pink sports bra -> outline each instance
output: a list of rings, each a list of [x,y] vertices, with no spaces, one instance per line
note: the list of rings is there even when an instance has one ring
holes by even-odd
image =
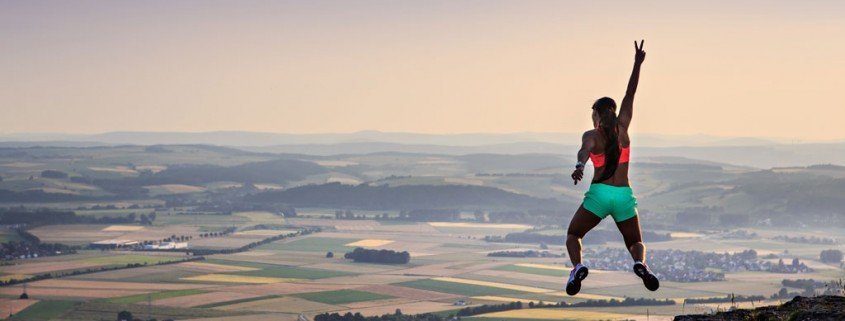
[[[596,154],[590,152],[589,156],[595,168],[603,167],[605,164],[605,157],[604,153]],[[619,164],[628,163],[630,159],[630,146],[626,147],[622,147],[620,143],[620,154],[618,162]],[[599,129],[597,134],[601,135],[602,133]],[[618,133],[618,127],[614,130]]]
[[[605,165],[605,157],[604,153],[595,154],[590,151],[589,156],[595,168],[602,167]],[[619,159],[618,163],[620,164],[624,163],[628,163],[630,159],[630,146],[628,147],[621,147]]]

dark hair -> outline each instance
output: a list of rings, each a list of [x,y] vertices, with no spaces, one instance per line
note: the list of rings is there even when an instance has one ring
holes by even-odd
[[[598,130],[605,140],[605,148],[604,152],[605,158],[605,165],[601,176],[593,182],[601,182],[610,178],[614,175],[617,168],[620,155],[620,148],[618,138],[617,126],[616,103],[612,98],[606,97],[602,97],[593,104],[592,109],[597,112],[600,119]]]

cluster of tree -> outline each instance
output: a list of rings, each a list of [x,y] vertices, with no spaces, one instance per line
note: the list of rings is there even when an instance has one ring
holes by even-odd
[[[722,303],[728,303],[756,301],[761,301],[766,299],[766,296],[756,295],[752,295],[750,296],[730,294],[723,297],[699,298],[688,298],[684,300],[684,304],[699,304]]]
[[[493,305],[484,305],[473,307],[467,307],[460,310],[456,313],[457,316],[462,317],[502,311],[521,309],[523,308],[522,302],[517,301],[513,302]]]
[[[785,287],[789,287],[794,288],[803,289],[805,295],[813,295],[816,289],[825,288],[827,284],[823,282],[817,281],[813,279],[800,279],[794,280],[784,279],[781,284]]]
[[[144,213],[142,213],[139,217],[139,224],[144,225],[152,225],[155,220],[157,216],[156,212],[152,212],[148,215]],[[131,213],[128,215],[132,215],[135,213]]]
[[[352,314],[350,311],[342,315],[338,313],[325,313],[314,316],[313,321],[447,321],[447,318],[439,315],[429,313],[408,315],[402,314],[398,308],[394,314],[387,314],[380,316],[370,316],[366,317],[359,313]]]
[[[269,191],[247,196],[246,201],[278,203],[290,204],[299,207],[357,208],[372,210],[404,210],[434,208],[496,207],[509,208],[556,208],[560,206],[559,202],[553,199],[542,199],[490,187],[457,185],[432,185],[374,186],[363,184],[353,186],[336,183],[317,185],[307,185],[284,190]]]
[[[556,245],[565,245],[566,236],[562,235],[551,235],[532,232],[517,232],[508,234],[503,237],[499,236],[486,236],[484,241],[491,242],[522,243],[549,244]],[[583,242],[587,244],[593,244],[616,243],[623,242],[623,238],[618,231],[602,230],[597,229],[593,230],[584,237]],[[658,242],[671,240],[670,233],[662,234],[644,230],[642,234],[644,242]]]
[[[779,235],[772,238],[775,240],[794,243],[813,244],[818,244],[831,245],[838,244],[837,240],[831,238],[819,237],[814,236],[808,237],[803,236],[797,237],[792,237],[785,235]]]
[[[64,179],[68,178],[68,174],[64,172],[56,170],[46,170],[42,171],[40,176],[44,178],[60,179]]]
[[[677,303],[673,300],[669,299],[662,300],[650,298],[633,298],[627,297],[623,300],[612,299],[606,300],[593,300],[591,299],[586,301],[569,304],[562,302],[560,306],[571,307],[607,307],[630,306],[646,306],[669,305],[673,305]]]
[[[723,232],[718,235],[719,238],[724,239],[734,239],[749,240],[758,238],[760,236],[754,232],[748,232],[750,231],[739,229],[741,230],[732,230]]]
[[[157,319],[153,318],[154,319],[145,320],[133,316],[133,314],[129,311],[123,310],[125,311],[120,311],[117,315],[117,321],[157,321]],[[172,319],[164,319],[166,320],[161,320],[164,321],[175,321]]]
[[[410,255],[407,251],[399,252],[391,250],[385,250],[367,249],[359,247],[350,252],[347,252],[343,257],[347,259],[351,259],[355,262],[380,263],[383,264],[407,264],[410,260]]]
[[[826,283],[818,281],[811,279],[796,279],[798,280],[782,279],[782,285],[786,287],[799,288],[803,289],[810,288],[812,289],[824,287]]]
[[[91,200],[91,197],[78,195],[67,193],[47,193],[40,189],[34,190],[27,190],[18,192],[4,189],[0,189],[0,202],[9,203],[32,203],[37,202],[41,203],[56,202]]]
[[[13,279],[0,280],[0,286],[5,286],[41,280],[48,279],[52,279],[73,276],[117,270],[150,266],[150,264],[144,263],[131,263],[121,266],[103,266],[76,270],[50,273],[46,273],[35,275],[22,279]],[[192,261],[204,260],[205,258],[201,256],[197,256],[193,257],[188,257],[182,260],[162,261],[151,264],[154,265],[160,265],[175,264]]]
[[[228,249],[195,249],[191,250],[194,255],[228,254],[238,253],[247,251],[259,246],[280,240],[292,237],[306,235],[322,231],[317,227],[309,228],[297,231],[297,232],[274,236],[263,239],[259,241],[253,242],[238,248]],[[180,252],[185,250],[176,250]]]
[[[800,262],[800,259],[796,258],[793,258],[791,264],[788,265],[784,263],[783,259],[779,259],[778,263],[776,265],[772,265],[768,270],[774,273],[801,273],[812,272],[813,270],[805,265],[805,264]]]
[[[491,252],[486,256],[495,257],[508,257],[527,258],[548,257],[553,258],[557,257],[561,257],[561,255],[554,254],[547,251],[542,251],[526,250],[524,251],[503,251]]]
[[[55,243],[41,243],[39,238],[32,234],[22,229],[18,228],[13,230],[20,236],[21,241],[11,241],[0,244],[0,259],[5,260],[9,260],[68,254],[73,254],[77,252],[78,247]]]
[[[835,249],[832,249],[828,250],[824,250],[820,252],[820,258],[821,262],[826,263],[838,263],[842,262],[843,258],[843,254],[842,251]]]
[[[63,211],[48,209],[43,209],[31,210],[21,207],[5,209],[0,210],[0,224],[5,225],[23,225],[34,226],[48,224],[120,224],[135,223],[137,218],[136,213],[130,213],[123,216],[102,216],[102,217],[83,215],[77,215],[71,211]],[[155,219],[155,215],[147,216],[142,214],[146,219],[142,218],[142,222],[147,222],[150,224]]]
[[[193,238],[191,237],[193,236],[183,235],[178,236],[174,234],[167,238],[160,240],[163,242],[184,242],[189,240]]]
[[[243,195],[232,192],[214,193],[210,193],[206,199],[197,199],[193,197],[174,195],[168,196],[164,205],[169,208],[188,207],[194,209],[190,211],[181,211],[176,214],[183,215],[230,215],[236,212],[245,212],[258,211],[269,212],[280,216],[289,217],[296,217],[297,213],[295,208],[286,204],[274,203],[259,203],[242,200],[243,196],[258,191],[257,189],[250,192],[243,191]]]
[[[198,235],[202,238],[217,237],[228,235],[233,233],[237,230],[236,227],[229,227],[221,231],[213,232],[200,233],[202,234]]]
[[[143,205],[135,203],[127,207],[117,207],[116,205],[110,204],[105,205],[97,204],[90,206],[78,206],[75,210],[105,210],[128,209],[160,209],[164,207],[159,204],[147,204]]]

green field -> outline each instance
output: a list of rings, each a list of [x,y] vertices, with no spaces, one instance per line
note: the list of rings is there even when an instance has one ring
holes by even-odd
[[[351,275],[356,275],[353,273],[327,270],[323,270],[286,266],[271,266],[258,270],[233,272],[224,274],[250,276],[269,277],[284,278],[313,279],[317,279]]]
[[[48,320],[57,318],[73,308],[79,302],[69,301],[47,300],[38,302],[30,306],[26,309],[13,316],[10,320]]]
[[[395,285],[418,289],[449,293],[467,296],[469,296],[503,295],[508,294],[525,293],[517,290],[485,286],[442,281],[427,279],[423,280],[418,280],[405,282],[394,284]]]
[[[12,241],[19,241],[21,240],[17,233],[16,233],[12,231],[8,231],[4,230],[4,231],[0,232],[0,243],[6,243]]]
[[[236,304],[255,301],[265,300],[269,299],[278,298],[282,295],[268,295],[266,296],[261,296],[257,297],[240,299],[236,300],[221,302],[214,303],[200,306],[195,307],[197,308],[211,308],[223,306]]]
[[[102,265],[115,265],[138,264],[155,264],[165,262],[169,262],[184,259],[183,257],[175,256],[165,256],[143,255],[128,254],[126,255],[114,255],[98,257],[94,257],[83,259],[84,262]]]
[[[150,300],[156,300],[169,298],[183,296],[205,293],[205,291],[197,289],[187,289],[183,290],[179,290],[160,292],[148,294],[141,294],[129,296],[108,299],[109,302],[121,304],[132,304],[141,302],[145,302],[149,299]]]
[[[550,276],[557,276],[561,277],[564,276],[568,276],[568,272],[561,270],[545,269],[541,268],[529,267],[514,265],[507,265],[494,268],[494,270],[508,271],[515,272],[532,274]]]
[[[370,301],[388,299],[394,298],[395,297],[363,291],[351,290],[338,290],[336,291],[331,291],[307,293],[295,294],[294,296],[308,300],[328,304],[344,304],[348,303]]]
[[[184,308],[176,307],[154,306],[150,309],[144,304],[119,304],[106,301],[97,300],[85,302],[51,301],[46,305],[40,307],[41,301],[15,316],[10,320],[44,321],[51,320],[74,321],[115,320],[118,312],[125,310],[131,312],[135,318],[147,320],[147,315],[158,320],[165,320],[169,319],[180,320],[209,317],[219,317],[243,315],[245,313],[205,309]]]
[[[222,274],[283,278],[310,279],[317,279],[353,275],[357,273],[328,270],[316,269],[300,267],[250,262],[235,261],[215,259],[210,259],[206,262],[218,264],[256,268],[260,270],[230,272]]]
[[[346,244],[358,241],[361,239],[337,238],[311,237],[301,239],[286,243],[269,243],[258,248],[261,249],[268,250],[291,251],[314,252],[326,252],[331,251],[338,255],[354,249],[354,247],[344,246]]]

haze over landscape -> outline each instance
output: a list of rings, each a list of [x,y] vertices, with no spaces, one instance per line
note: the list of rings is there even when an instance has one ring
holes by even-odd
[[[845,82],[845,3],[838,1],[739,1],[712,3],[665,1],[425,1],[246,1],[85,1],[67,2],[11,1],[0,3],[0,206],[0,320],[376,321],[731,320],[845,320],[845,125],[845,105],[839,97]],[[584,180],[573,181],[584,131],[593,129],[590,106],[603,95],[622,103],[635,54],[630,42],[644,38],[648,57],[643,63],[630,130],[630,161],[619,161],[615,176],[594,183],[596,152],[611,160],[613,149],[582,151]],[[608,217],[583,237],[583,262],[590,270],[577,295],[569,295],[569,276],[577,276],[569,226],[595,186],[628,190],[636,209],[635,224],[647,249],[643,258],[661,286],[655,292],[637,272],[621,226]]]

